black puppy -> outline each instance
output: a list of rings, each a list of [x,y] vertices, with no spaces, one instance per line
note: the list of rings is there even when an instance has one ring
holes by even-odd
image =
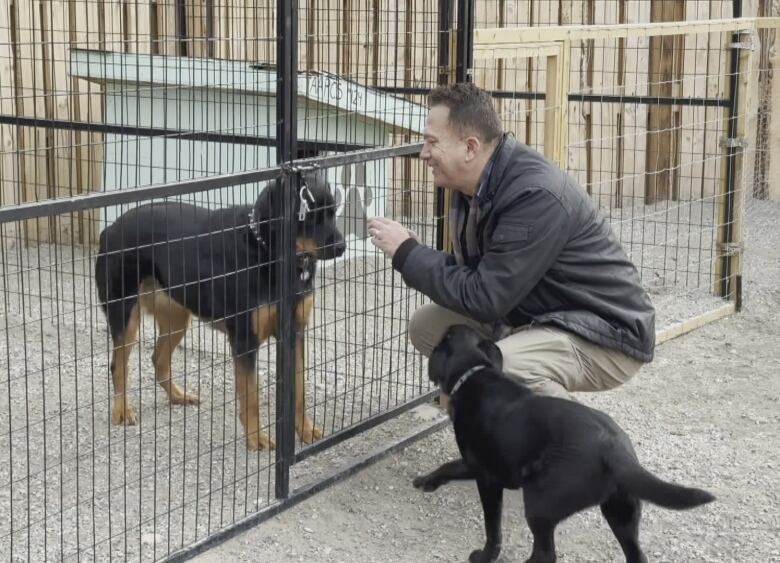
[[[161,331],[152,356],[156,378],[173,403],[197,403],[199,397],[186,393],[170,380],[171,356],[182,339],[193,314],[227,334],[233,358],[240,417],[250,450],[275,445],[260,429],[255,353],[259,345],[277,332],[278,303],[282,281],[283,192],[281,183],[273,182],[262,191],[254,204],[214,210],[171,201],[148,204],[128,211],[102,232],[95,267],[95,279],[100,302],[107,318],[114,348],[110,365],[115,393],[111,419],[114,424],[135,424],[138,419],[127,397],[126,383],[129,355],[137,336],[141,311],[153,315]],[[309,175],[300,194],[295,195],[298,257],[296,287],[296,428],[301,439],[307,443],[322,437],[322,433],[304,414],[304,371],[303,334],[314,302],[313,289],[317,259],[333,259],[345,253],[344,239],[336,224],[334,199],[323,174]]]
[[[629,563],[643,563],[647,561],[639,545],[638,534],[642,499],[673,510],[690,508],[715,500],[709,492],[666,483],[642,468],[626,433],[606,414],[573,401],[534,395],[529,389],[502,374],[502,354],[494,343],[481,337],[468,326],[453,326],[433,351],[429,363],[429,376],[449,398],[449,413],[462,459],[447,463],[431,473],[414,479],[413,486],[429,492],[452,480],[476,480],[484,514],[486,541],[484,548],[471,553],[469,562],[494,562],[501,550],[501,517],[503,489],[523,489],[526,520],[534,537],[532,554],[526,563],[551,563],[555,561],[554,532],[558,523],[575,513],[599,504]]]

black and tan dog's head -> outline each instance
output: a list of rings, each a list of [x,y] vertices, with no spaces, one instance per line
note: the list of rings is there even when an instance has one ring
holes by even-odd
[[[479,365],[501,371],[503,366],[503,357],[500,350],[493,341],[484,338],[472,328],[466,325],[453,325],[447,331],[440,342],[433,350],[429,360],[429,379],[440,387],[441,391],[448,395],[458,379],[468,370]]]
[[[299,250],[315,254],[315,258],[325,260],[337,258],[345,252],[346,247],[343,235],[338,228],[336,220],[337,205],[324,173],[317,172],[304,175],[304,180],[298,193],[294,195],[294,215],[297,220],[297,246]],[[284,213],[283,185],[279,180],[268,185],[259,195],[254,205],[251,225],[256,237],[272,247],[281,235]]]

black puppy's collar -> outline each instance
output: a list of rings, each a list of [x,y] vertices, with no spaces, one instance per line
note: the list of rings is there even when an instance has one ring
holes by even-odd
[[[481,370],[486,368],[488,366],[482,365],[477,365],[467,370],[456,382],[448,395],[451,399],[463,384],[473,375],[477,372]]]

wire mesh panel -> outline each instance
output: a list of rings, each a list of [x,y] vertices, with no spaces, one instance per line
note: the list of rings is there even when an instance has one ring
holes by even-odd
[[[246,255],[247,208],[194,215],[192,207],[172,198],[149,201],[117,222],[99,247],[45,243],[24,247],[21,223],[6,225],[17,240],[5,240],[2,264],[3,321],[0,349],[0,368],[3,372],[0,447],[6,457],[0,475],[7,498],[1,505],[3,559],[52,560],[157,559],[237,520],[272,502],[274,455],[268,451],[249,451],[243,401],[253,390],[236,374],[236,364],[244,361],[223,328],[250,313],[224,304],[229,291],[241,300],[242,277],[252,276],[261,287],[269,284],[269,267]],[[260,432],[271,433],[274,365],[268,342],[255,351]],[[202,221],[221,225],[207,237],[195,233]],[[184,272],[197,272],[198,284],[189,283]],[[278,300],[271,294],[266,306],[275,307]],[[64,216],[45,218],[56,225]],[[203,302],[203,308],[192,306],[193,300]]]
[[[424,243],[435,244],[436,210],[425,170],[409,150],[332,165],[321,160],[350,151],[399,147],[419,140],[426,112],[422,93],[436,82],[437,3],[300,2],[297,88],[291,94],[297,119],[294,157],[320,160],[261,173],[277,162],[277,100],[287,86],[278,79],[276,2],[87,1],[5,3],[0,24],[2,119],[2,206],[88,199],[68,212],[32,206],[21,220],[4,218],[0,232],[2,294],[0,344],[0,449],[7,457],[0,470],[0,558],[26,560],[156,560],[228,528],[277,502],[280,463],[285,471],[294,460],[270,448],[283,421],[292,421],[296,456],[302,459],[429,396],[432,388],[406,336],[406,321],[423,299],[409,290],[368,240],[366,221],[370,215],[403,219]],[[272,212],[259,212],[276,177],[294,178],[293,209],[284,207],[277,192]],[[296,392],[290,413],[278,403],[279,381],[286,381],[292,357]],[[276,252],[291,221],[298,235],[290,255]],[[297,330],[287,339],[282,328],[284,310],[292,310]],[[113,196],[107,200],[88,200],[94,193]],[[401,88],[419,89],[403,98]]]
[[[728,177],[733,155],[728,146],[735,133],[727,128],[734,119],[747,119],[757,110],[749,104],[736,109],[731,86],[737,78],[731,62],[741,55],[730,46],[735,42],[733,31],[708,33],[705,27],[694,34],[655,36],[638,32],[604,39],[572,39],[569,51],[570,63],[565,160],[561,163],[598,204],[637,267],[658,311],[660,330],[723,305],[722,297],[734,297],[734,287],[725,295],[720,284],[729,276],[720,269],[731,248],[724,247],[723,234],[739,221],[726,213],[726,194],[733,189],[741,199],[741,178]],[[495,61],[479,61],[474,72],[475,82],[492,90],[506,127],[521,140],[543,153],[547,143],[545,126],[552,107],[546,99],[548,57],[527,55]],[[534,40],[544,40],[545,33],[538,33]]]
[[[436,246],[436,225],[430,211],[430,193],[424,182],[411,183],[400,174],[406,165],[403,158],[364,161],[333,168],[323,168],[318,171],[331,179],[336,195],[338,225],[347,238],[347,250],[341,259],[323,264],[318,270],[315,296],[310,323],[300,328],[307,351],[301,362],[307,373],[306,386],[307,411],[327,438],[409,403],[433,390],[425,372],[423,360],[413,349],[407,335],[408,320],[415,309],[427,301],[423,296],[408,289],[385,257],[370,241],[366,224],[368,217],[381,216],[401,220],[424,244]],[[412,215],[407,215],[406,195],[414,202]]]

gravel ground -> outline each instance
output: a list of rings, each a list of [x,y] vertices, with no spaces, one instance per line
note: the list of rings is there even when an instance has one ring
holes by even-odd
[[[273,458],[266,453],[247,455],[235,415],[231,366],[224,338],[196,322],[174,364],[174,375],[205,400],[199,408],[169,407],[155,383],[149,358],[155,334],[147,321],[131,366],[131,386],[141,425],[123,429],[109,426],[108,340],[91,284],[92,256],[76,248],[45,246],[7,253],[0,288],[0,457],[0,560],[106,560],[109,555],[130,560],[154,560],[273,502]],[[658,359],[622,389],[581,400],[608,410],[634,437],[643,461],[664,476],[713,489],[721,501],[697,512],[678,514],[647,508],[644,531],[647,549],[658,561],[780,561],[776,507],[778,484],[778,347],[776,343],[780,277],[778,204],[754,201],[750,206],[745,312],[658,347]],[[411,477],[456,454],[450,430],[435,434],[202,556],[202,560],[323,561],[420,561],[461,560],[481,539],[481,514],[474,488],[463,484],[426,497],[410,488]],[[309,335],[310,376],[307,394],[314,418],[330,433],[398,405],[428,390],[419,359],[410,351],[404,335],[406,317],[422,301],[416,293],[401,290],[398,277],[369,260],[355,260],[322,274],[317,326]],[[698,286],[711,275],[712,210],[685,205],[644,210],[640,220],[625,210],[613,218],[621,239],[641,266],[664,328],[723,304]],[[294,466],[293,487],[309,483],[442,414],[426,405]],[[612,561],[618,552],[604,525],[592,511],[568,521],[559,534],[561,561]],[[506,560],[522,559],[529,545],[517,494],[507,496]],[[261,352],[259,370],[264,398],[274,398],[274,348]],[[273,400],[264,400],[264,422],[274,419]]]
[[[631,435],[645,465],[665,478],[707,488],[718,497],[717,502],[693,511],[679,513],[645,505],[641,539],[651,562],[780,562],[780,404],[780,289],[777,284],[780,279],[780,203],[754,202],[749,209],[745,285],[746,304],[741,314],[727,318],[659,346],[656,360],[623,388],[597,395],[581,395],[580,400],[609,412]],[[402,562],[461,561],[483,541],[481,510],[474,484],[454,484],[427,496],[411,488],[411,478],[458,454],[449,427],[385,459],[274,518],[195,558],[201,563],[228,561]],[[589,510],[566,521],[557,532],[559,562],[609,562],[622,560],[619,548],[597,510]],[[512,492],[505,496],[504,526],[505,540],[504,561],[523,561],[530,552],[530,538],[522,514],[521,493]],[[418,408],[416,416],[440,415],[432,406]]]

